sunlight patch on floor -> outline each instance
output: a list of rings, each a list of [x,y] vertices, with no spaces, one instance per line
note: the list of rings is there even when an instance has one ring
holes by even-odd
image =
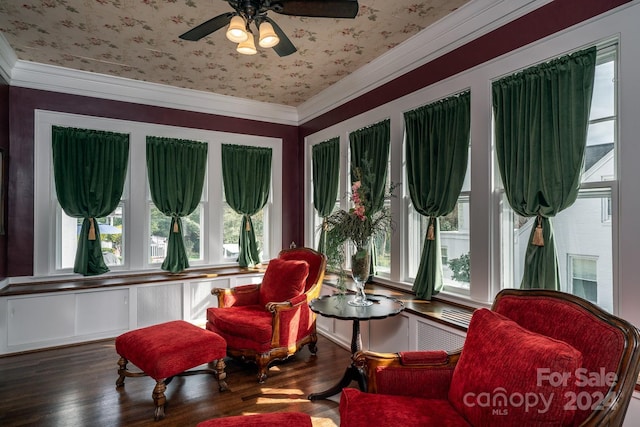
[[[312,423],[313,427],[338,427],[338,425],[334,421],[329,418],[324,418],[312,417]]]
[[[293,401],[303,402],[308,403],[307,395],[299,389],[273,388],[262,388],[260,397],[257,398],[256,403],[258,404],[275,403],[279,401],[286,400],[289,404]]]

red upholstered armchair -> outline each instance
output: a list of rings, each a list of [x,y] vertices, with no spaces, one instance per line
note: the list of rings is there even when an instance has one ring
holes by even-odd
[[[232,289],[213,289],[211,293],[218,296],[218,307],[207,308],[207,329],[217,333],[227,340],[227,355],[255,362],[258,366],[258,382],[264,382],[267,377],[268,365],[275,360],[282,360],[292,355],[308,344],[312,355],[317,352],[316,315],[309,309],[308,302],[319,296],[326,268],[326,256],[310,248],[296,248],[281,251],[278,257],[269,262],[261,284],[240,286]]]
[[[640,370],[639,333],[634,326],[577,297],[561,292],[542,290],[509,290],[498,293],[491,310],[479,309],[474,312],[463,348],[458,352],[420,351],[391,354],[361,352],[356,355],[356,362],[366,373],[368,394],[352,388],[344,388],[340,402],[341,427],[367,427],[371,425],[411,427],[416,426],[621,426]]]

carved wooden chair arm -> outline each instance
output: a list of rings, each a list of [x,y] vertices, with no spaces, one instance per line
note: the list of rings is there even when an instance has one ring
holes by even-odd
[[[274,313],[292,308],[293,305],[292,305],[290,301],[287,301],[283,302],[270,302],[265,305],[265,309],[270,312]]]
[[[245,305],[257,303],[260,284],[250,284],[248,285],[244,285],[233,288],[215,288],[211,290],[212,295],[218,296],[218,307],[228,307],[236,305]]]
[[[390,378],[396,378],[405,374],[413,383],[417,382],[432,385],[436,383],[442,383],[442,387],[437,389],[442,390],[447,388],[454,368],[459,359],[460,351],[451,352],[439,351],[417,351],[397,353],[379,353],[368,351],[360,351],[354,357],[354,364],[363,371],[367,379],[368,391],[374,393],[403,394],[403,385],[393,384],[395,382]]]

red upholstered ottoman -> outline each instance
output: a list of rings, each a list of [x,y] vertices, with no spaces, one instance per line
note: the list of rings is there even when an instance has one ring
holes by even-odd
[[[298,412],[284,412],[282,413],[270,413],[242,416],[236,416],[211,419],[200,423],[195,427],[234,427],[238,426],[247,427],[272,427],[276,426],[289,427],[312,427],[311,417],[307,414]]]
[[[120,356],[118,373],[119,377],[115,384],[117,388],[124,386],[125,377],[136,377],[148,375],[157,381],[152,394],[155,406],[154,419],[158,420],[164,417],[165,394],[166,386],[174,376],[198,373],[211,373],[217,378],[220,392],[227,390],[224,358],[226,354],[226,341],[217,334],[184,321],[178,320],[129,331],[117,337],[115,343],[116,351]],[[215,368],[184,372],[194,367],[216,361]],[[127,362],[131,362],[143,372],[131,372],[127,370]]]

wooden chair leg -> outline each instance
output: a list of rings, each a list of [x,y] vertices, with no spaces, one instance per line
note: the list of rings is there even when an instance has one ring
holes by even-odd
[[[219,385],[219,391],[221,392],[229,390],[228,386],[225,380],[226,378],[226,371],[225,373],[226,364],[222,358],[217,360],[215,365],[214,372]]]
[[[309,350],[312,355],[316,355],[317,353],[317,341],[318,339],[316,334],[312,334],[311,337],[311,341],[308,345]]]
[[[127,372],[127,368],[128,360],[121,356],[118,362],[119,367],[118,370],[118,374],[119,376],[116,382],[116,388],[124,387],[124,383]]]
[[[155,407],[154,419],[157,421],[164,418],[164,409],[166,402],[166,398],[164,393],[166,389],[164,378],[156,381],[157,382],[152,393],[152,395]]]
[[[258,354],[256,358],[256,362],[258,367],[258,374],[257,378],[259,383],[263,383],[266,381],[267,377],[268,366],[270,362],[270,358],[268,353],[266,354]]]

